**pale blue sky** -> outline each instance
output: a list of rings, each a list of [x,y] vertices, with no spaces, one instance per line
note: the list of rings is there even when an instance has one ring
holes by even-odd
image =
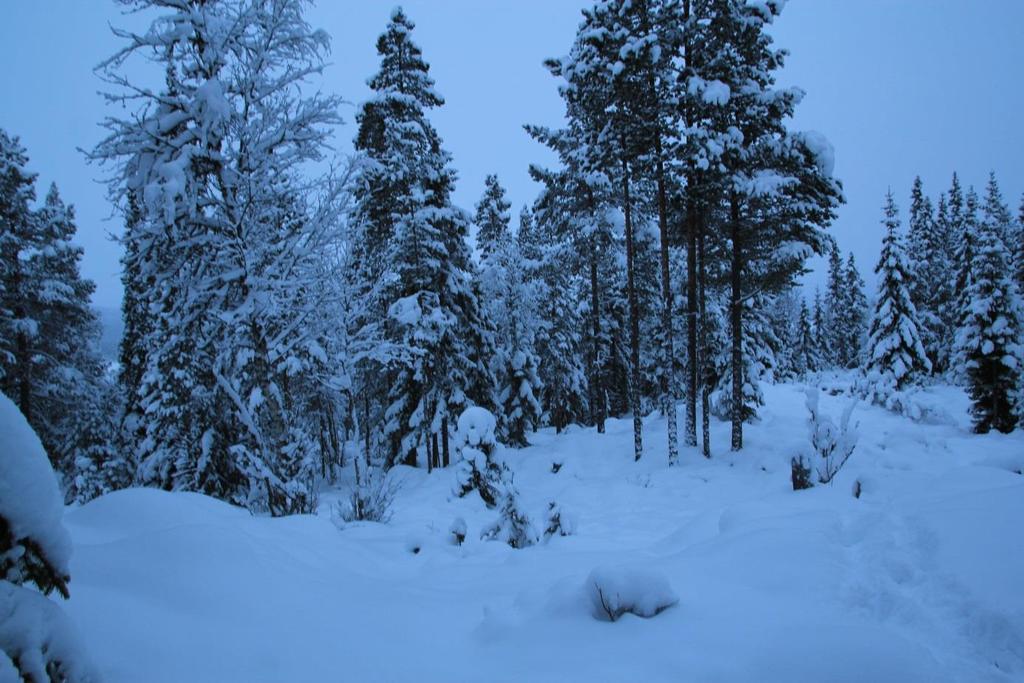
[[[982,187],[990,170],[995,170],[1015,215],[1024,185],[1024,89],[1022,85],[1024,2],[1017,0],[791,0],[773,31],[779,44],[793,53],[779,81],[802,86],[807,92],[794,126],[824,132],[837,149],[836,173],[844,182],[848,199],[833,230],[844,250],[853,250],[868,282],[882,236],[879,221],[884,192],[892,185],[905,212],[913,174],[920,173],[930,194],[946,188],[955,168],[966,183]],[[574,36],[582,0],[413,0],[403,3],[447,105],[432,116],[461,174],[455,201],[471,211],[488,172],[497,172],[508,189],[516,211],[537,193],[526,172],[528,163],[551,161],[547,152],[524,135],[523,122],[557,125],[563,112],[554,81],[540,65],[543,58],[565,54]],[[0,126],[20,136],[40,177],[40,197],[51,180],[57,182],[66,200],[77,205],[81,243],[86,247],[84,273],[97,282],[96,303],[116,306],[120,296],[118,248],[106,238],[120,223],[110,220],[99,169],[87,165],[76,147],[90,148],[102,134],[97,124],[108,111],[91,68],[118,47],[107,24],[139,26],[140,17],[122,17],[118,6],[106,0],[4,0],[0,13]],[[368,94],[365,81],[376,69],[375,41],[395,3],[366,0],[322,0],[310,13],[310,22],[333,35],[333,56],[320,86],[356,103]],[[354,132],[354,110],[349,110],[338,146],[347,147]]]

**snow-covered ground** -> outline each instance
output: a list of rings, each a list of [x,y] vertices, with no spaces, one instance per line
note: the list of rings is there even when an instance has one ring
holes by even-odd
[[[134,489],[108,495],[64,515],[74,543],[68,613],[76,621],[96,663],[109,683],[148,681],[827,681],[1021,681],[1024,669],[1024,434],[975,436],[968,432],[967,400],[956,388],[933,389],[931,397],[956,424],[918,424],[870,406],[858,406],[860,445],[833,485],[793,493],[788,460],[806,441],[804,397],[797,385],[765,386],[768,405],[759,424],[748,427],[744,451],[729,455],[726,423],[713,423],[715,458],[706,462],[692,449],[683,450],[679,467],[667,468],[664,420],[655,416],[645,423],[645,460],[633,463],[631,422],[611,420],[604,436],[582,428],[533,435],[534,447],[506,453],[525,505],[540,527],[548,500],[557,500],[576,519],[576,534],[522,550],[477,538],[494,516],[477,498],[451,499],[452,471],[395,470],[402,483],[390,524],[354,523],[341,530],[331,522],[330,507],[342,492],[324,494],[320,516],[264,519],[203,496]],[[648,576],[666,579],[678,603],[648,620],[627,614],[615,623],[596,619],[586,582],[594,569],[617,580]],[[448,532],[456,516],[466,519],[469,537],[462,548],[449,543]],[[822,409],[837,417],[848,398],[822,395]],[[863,495],[851,495],[859,478]]]

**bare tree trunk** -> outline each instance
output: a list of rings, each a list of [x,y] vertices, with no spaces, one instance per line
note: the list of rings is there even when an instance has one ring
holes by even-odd
[[[705,238],[702,219],[698,226],[698,252],[699,270],[698,275],[699,279],[698,288],[700,327],[700,364],[702,369],[700,382],[701,394],[702,452],[705,458],[711,458],[710,443],[710,393],[711,389],[707,370],[710,360],[707,356],[706,268],[705,251]]]
[[[730,310],[732,395],[731,416],[731,450],[736,451],[741,450],[743,445],[743,373],[741,276],[742,258],[740,215],[738,198],[733,194],[730,199],[732,253]]]
[[[675,368],[675,358],[673,328],[673,298],[670,279],[669,254],[669,240],[667,220],[667,205],[664,168],[660,132],[656,138],[658,214],[660,239],[660,258],[663,306],[662,317],[664,366],[661,379],[662,409],[666,416],[668,435],[668,460],[670,465],[675,464],[678,459],[678,441],[676,411]]]
[[[687,200],[686,216],[687,236],[687,284],[686,288],[687,302],[687,347],[688,355],[686,405],[685,442],[689,446],[697,446],[696,425],[696,407],[698,387],[698,347],[697,266],[697,231],[696,200],[690,196]]]
[[[450,453],[448,429],[448,421],[446,417],[442,419],[441,435],[442,447],[442,458],[443,467],[448,467],[450,464]]]
[[[630,322],[630,371],[629,392],[630,408],[633,415],[634,443],[634,456],[637,461],[642,457],[642,419],[640,407],[640,364],[639,341],[639,308],[635,285],[635,251],[630,193],[629,163],[624,159],[622,160],[623,174],[622,186],[623,191],[627,278],[627,294]]]
[[[32,418],[31,386],[32,378],[32,362],[27,333],[19,332],[17,336],[16,349],[18,368],[18,395],[19,407],[26,420],[31,424]],[[18,318],[25,318],[19,314]]]
[[[436,432],[431,434],[431,442],[429,446],[428,473],[430,473],[434,467],[440,467],[440,457],[438,440],[438,436]]]
[[[600,296],[599,291],[596,237],[592,236],[590,240],[590,273],[592,338],[590,367],[590,404],[591,416],[598,433],[605,433],[605,409],[603,377],[600,367]]]

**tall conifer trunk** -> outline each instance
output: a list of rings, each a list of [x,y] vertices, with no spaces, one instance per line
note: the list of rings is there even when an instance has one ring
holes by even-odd
[[[711,388],[707,377],[708,357],[707,340],[706,277],[705,239],[703,227],[703,222],[698,222],[698,243],[699,279],[698,288],[700,327],[700,347],[701,351],[700,364],[702,369],[701,376],[701,412],[702,434],[702,453],[705,458],[711,458],[710,443],[710,394]]]
[[[678,437],[677,433],[675,377],[675,356],[672,319],[673,307],[673,298],[670,279],[669,256],[669,240],[667,220],[667,205],[663,156],[660,132],[656,137],[658,214],[660,241],[660,258],[663,304],[662,319],[664,364],[661,380],[662,408],[666,416],[668,435],[668,459],[670,464],[674,464],[678,458]]]
[[[733,193],[730,198],[730,220],[732,249],[730,307],[731,347],[732,403],[731,408],[731,450],[737,451],[742,449],[743,441],[742,427],[743,423],[743,370],[741,273],[742,259],[740,213],[738,198]]]
[[[697,317],[698,313],[697,300],[697,233],[698,225],[695,200],[690,196],[687,201],[686,218],[687,244],[687,282],[686,286],[687,308],[687,376],[685,442],[688,446],[697,446],[696,425],[696,406],[698,387],[698,340]],[[688,192],[692,192],[692,186],[688,186]]]
[[[599,365],[600,353],[600,300],[598,274],[596,237],[591,235],[590,244],[590,277],[592,341],[590,355],[590,378],[589,385],[591,418],[595,425],[598,433],[605,433],[605,403],[604,388],[601,370]]]
[[[639,340],[639,308],[635,285],[635,252],[630,191],[630,171],[628,162],[624,158],[622,164],[623,174],[622,185],[624,208],[624,226],[626,246],[627,293],[630,323],[630,368],[629,391],[630,409],[633,415],[634,441],[634,456],[637,461],[642,457],[642,419],[640,407],[640,363]]]

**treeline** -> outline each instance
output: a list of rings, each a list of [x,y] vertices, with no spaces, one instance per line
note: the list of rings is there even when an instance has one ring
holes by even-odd
[[[359,487],[399,463],[439,468],[452,464],[457,417],[470,405],[495,412],[499,440],[522,447],[539,426],[589,425],[601,432],[608,417],[632,416],[636,459],[645,454],[641,418],[656,409],[668,417],[668,462],[679,460],[679,440],[711,457],[711,416],[731,422],[730,449],[743,448],[743,427],[763,405],[760,383],[838,367],[892,371],[897,363],[877,350],[895,329],[878,309],[872,329],[861,274],[825,231],[842,199],[829,144],[819,133],[792,131],[787,123],[804,93],[774,84],[785,57],[766,32],[783,3],[739,0],[602,0],[586,11],[566,57],[546,62],[565,104],[566,123],[558,129],[527,125],[527,133],[556,152],[558,166],[530,170],[543,189],[516,221],[497,176],[489,176],[473,215],[451,203],[456,170],[428,113],[443,105],[406,14],[397,8],[376,44],[381,66],[368,82],[374,94],[358,109],[352,158],[328,157],[341,101],[304,86],[324,68],[329,38],[304,21],[305,1],[135,0],[133,7],[159,15],[142,35],[115,29],[124,47],[97,68],[119,113],[103,122],[109,134],[89,155],[107,175],[110,199],[124,216],[124,330],[116,378],[107,380],[90,344],[96,324],[86,305],[91,288],[76,272],[80,252],[66,245],[74,223],[57,198],[34,212],[23,150],[5,136],[4,206],[22,227],[4,232],[3,385],[41,433],[69,496],[85,499],[129,483],[202,492],[273,515],[314,510],[317,486],[353,459]],[[880,267],[895,274],[923,319],[914,323],[931,369],[957,368],[948,325],[964,327],[939,292],[954,290],[928,249],[947,249],[972,214],[951,191],[934,217],[921,201],[910,219],[913,263],[900,272],[891,248]],[[808,307],[795,286],[812,254],[829,256],[829,288]],[[131,81],[126,62],[145,59],[165,77],[159,90]],[[945,253],[943,263],[974,263],[985,239],[971,232],[970,256]],[[50,297],[44,278],[57,278],[68,304]],[[980,268],[963,277],[981,288]],[[677,402],[683,401],[683,425],[676,425]],[[74,374],[73,390],[55,383]]]

